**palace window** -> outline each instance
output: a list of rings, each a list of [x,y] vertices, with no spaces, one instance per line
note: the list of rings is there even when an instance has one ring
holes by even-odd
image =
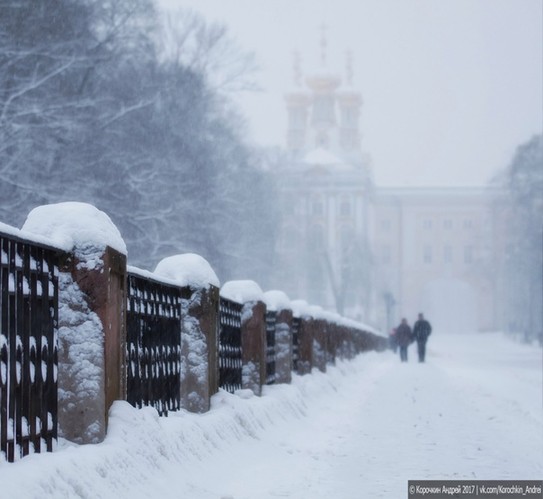
[[[432,247],[429,245],[425,245],[423,249],[423,263],[428,264],[432,263]]]
[[[311,212],[313,216],[322,216],[324,212],[324,208],[323,203],[321,200],[317,199],[318,200],[313,200],[311,208]]]
[[[340,235],[341,247],[342,255],[346,255],[351,253],[353,249],[354,236],[353,229],[349,226],[345,225],[341,227]]]
[[[304,109],[300,108],[296,108],[291,110],[290,119],[290,124],[292,129],[297,130],[304,130],[306,126],[306,114]]]
[[[329,96],[320,96],[315,99],[313,110],[313,123],[334,123],[334,102],[333,97]]]
[[[343,108],[342,113],[342,126],[346,128],[356,128],[357,124],[357,119],[358,113],[356,109],[350,107],[348,108]]]
[[[349,200],[342,200],[340,206],[340,215],[343,217],[350,217],[351,215],[351,204]]]
[[[445,246],[444,247],[444,252],[443,256],[444,260],[444,263],[452,263],[453,257],[453,251],[452,246],[448,245],[447,245]]]
[[[381,255],[381,260],[383,264],[390,264],[392,259],[391,256],[391,249],[390,245],[384,245],[382,246]]]
[[[425,230],[429,230],[433,228],[432,227],[433,224],[431,219],[425,219],[423,222],[423,227]]]
[[[464,249],[464,262],[465,264],[469,264],[473,263],[473,246],[465,246]]]

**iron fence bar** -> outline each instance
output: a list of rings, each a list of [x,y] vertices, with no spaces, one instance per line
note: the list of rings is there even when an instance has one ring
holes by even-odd
[[[301,319],[296,317],[295,316],[292,320],[292,369],[296,373],[298,368],[299,350],[299,332]]]
[[[128,277],[127,315],[127,400],[136,407],[151,405],[162,415],[167,415],[169,411],[181,409],[180,393],[181,373],[181,288],[130,273]]]
[[[266,326],[266,385],[274,384],[276,380],[275,351],[276,323],[277,312],[273,311],[268,311],[265,316]]]
[[[219,322],[220,326],[219,335],[219,386],[224,389],[232,393],[236,390],[242,388],[242,370],[241,317],[242,305],[227,299],[220,297],[219,312]]]
[[[15,249],[16,242],[12,240],[8,242],[9,247],[8,258],[8,270],[9,274],[8,285],[9,298],[8,327],[8,341],[10,352],[10,396],[8,413],[9,415],[8,428],[8,461],[12,462],[15,460],[16,450],[15,446],[16,442],[16,437],[18,429],[16,409],[18,406],[18,400],[17,363],[16,306],[16,281],[15,258]],[[9,430],[11,430],[11,437],[10,439]]]
[[[57,338],[58,316],[58,267],[61,251],[42,245],[0,233],[0,384],[0,431],[1,451],[5,459],[11,462],[33,452],[52,451],[57,438],[57,392],[58,355]]]
[[[1,344],[0,357],[0,450],[6,460],[8,457],[8,435],[9,413],[8,409],[10,405],[9,391],[10,385],[10,364],[9,337],[9,270],[8,266],[9,260],[9,253],[8,240],[0,237],[0,276],[1,294],[0,311],[1,315],[0,332],[0,340]]]

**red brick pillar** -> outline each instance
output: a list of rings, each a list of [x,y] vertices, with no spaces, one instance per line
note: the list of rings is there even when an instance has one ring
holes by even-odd
[[[302,375],[311,373],[313,365],[313,349],[314,327],[314,322],[313,318],[305,314],[301,319],[298,336],[298,374]]]
[[[186,363],[187,368],[181,381],[181,402],[183,407],[192,412],[202,413],[208,411],[210,407],[210,397],[217,392],[219,382],[217,341],[219,318],[219,288],[210,284],[207,288],[184,288],[183,292],[185,303],[183,310],[182,349],[181,354]]]
[[[252,390],[256,395],[260,396],[262,391],[262,387],[266,382],[266,305],[261,301],[250,301],[243,304],[241,326],[242,366],[242,388]]]
[[[109,410],[114,400],[126,400],[126,256],[107,246],[103,252],[88,249],[76,251],[76,256],[67,259],[61,280],[59,320],[59,425],[63,437],[78,443],[97,443],[105,438]],[[82,340],[83,334],[89,330],[97,331],[101,328],[100,336],[94,333],[90,340]],[[82,379],[85,375],[85,370],[92,374],[88,379]]]
[[[326,340],[327,330],[327,321],[322,318],[313,319],[313,339],[312,346],[313,352],[312,354],[313,362],[312,366],[317,368],[322,372],[326,372],[327,348]]]
[[[335,320],[328,322],[327,348],[327,363],[333,365],[335,364],[337,352],[338,332],[338,327],[337,323]]]
[[[276,383],[290,383],[292,378],[292,335],[291,330],[293,314],[291,309],[283,309],[277,312],[276,323],[275,349],[276,353],[275,369],[276,375]]]

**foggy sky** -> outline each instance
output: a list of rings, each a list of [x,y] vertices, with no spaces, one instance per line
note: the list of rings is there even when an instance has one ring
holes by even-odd
[[[540,0],[171,0],[158,0],[162,6],[191,8],[210,20],[224,22],[242,49],[254,52],[261,71],[255,76],[262,92],[236,95],[250,124],[251,140],[259,144],[285,146],[286,117],[283,96],[293,85],[292,54],[295,49],[301,53],[303,74],[319,68],[320,25],[326,24],[329,68],[345,77],[345,51],[352,50],[354,60],[354,85],[362,94],[364,100],[361,123],[364,150],[371,156],[377,185],[482,185],[499,169],[508,165],[516,146],[542,130],[543,87],[542,68],[543,4]]]

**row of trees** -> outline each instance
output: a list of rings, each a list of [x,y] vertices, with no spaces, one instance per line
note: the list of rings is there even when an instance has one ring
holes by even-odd
[[[526,143],[519,146],[511,163],[506,171],[504,182],[509,198],[509,215],[504,275],[505,317],[506,324],[511,332],[520,333],[528,340],[537,338],[543,342],[543,136],[539,135],[534,137]]]
[[[253,60],[236,49],[222,26],[208,25],[194,14],[184,13],[162,20],[151,0],[1,0],[0,21],[0,220],[20,227],[29,210],[40,204],[71,200],[89,201],[110,215],[128,244],[130,263],[151,269],[161,257],[180,252],[198,252],[209,260],[223,280],[240,275],[264,278],[267,274],[266,265],[271,265],[275,225],[271,179],[261,166],[261,155],[243,142],[244,125],[228,99],[229,93],[247,85],[249,72]]]

